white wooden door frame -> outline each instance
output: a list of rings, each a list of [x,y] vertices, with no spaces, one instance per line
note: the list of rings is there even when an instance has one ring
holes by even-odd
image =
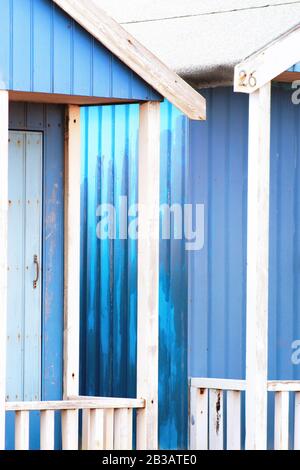
[[[154,450],[158,448],[158,363],[159,341],[159,213],[160,191],[160,102],[148,102],[140,106],[139,155],[139,177],[139,229],[138,252],[138,319],[137,342],[137,397],[146,399],[146,407],[138,411],[137,420],[137,450]]]

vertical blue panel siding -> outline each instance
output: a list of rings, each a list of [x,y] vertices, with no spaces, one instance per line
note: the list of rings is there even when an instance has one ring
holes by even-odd
[[[50,0],[1,0],[0,31],[0,88],[18,91],[52,93],[83,96],[91,96],[107,98],[119,98],[137,100],[159,99],[160,97],[150,86],[123,64],[70,17],[66,14]]]
[[[137,245],[135,240],[99,240],[96,236],[97,225],[100,219],[95,213],[99,203],[109,203],[119,207],[119,196],[128,196],[128,206],[137,202],[137,175],[139,108],[135,105],[86,108],[82,110],[82,137],[84,158],[82,173],[82,236],[81,255],[82,259],[81,302],[82,321],[81,330],[81,393],[92,395],[121,396],[135,397],[136,391],[136,318],[137,296]],[[162,241],[161,246],[160,271],[160,376],[159,392],[160,412],[160,448],[185,448],[187,443],[187,272],[185,252],[180,241]],[[186,198],[187,136],[187,120],[169,104],[165,102],[162,106],[161,202],[182,203]],[[121,228],[117,220],[117,234]],[[128,222],[132,222],[135,218],[130,216]]]
[[[189,373],[194,376],[210,376],[234,378],[243,378],[245,373],[245,312],[246,290],[247,166],[248,116],[248,100],[246,96],[234,94],[229,87],[205,91],[208,102],[208,121],[204,123],[191,123],[191,161],[190,184],[192,202],[205,203],[205,248],[200,252],[190,254],[190,285],[189,340],[190,344]],[[278,86],[272,88],[271,180],[270,225],[270,280],[269,379],[300,379],[300,367],[291,364],[292,341],[300,338],[300,317],[298,291],[300,273],[298,260],[300,245],[299,219],[300,213],[299,170],[300,148],[299,141],[300,107],[291,103],[291,89],[285,86]]]
[[[204,249],[198,252],[191,252],[190,261],[189,290],[189,306],[190,310],[189,323],[189,373],[193,376],[207,376],[235,378],[243,377],[245,361],[244,335],[245,327],[245,294],[246,230],[247,152],[248,118],[247,97],[240,94],[234,94],[230,88],[218,88],[205,91],[208,107],[208,120],[204,123],[191,122],[190,135],[191,162],[190,167],[190,187],[191,199],[194,204],[200,203],[205,205]]]

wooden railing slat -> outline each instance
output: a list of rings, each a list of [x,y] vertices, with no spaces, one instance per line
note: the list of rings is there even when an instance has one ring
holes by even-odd
[[[208,450],[208,389],[199,389],[191,386],[190,405],[190,450]]]
[[[241,391],[227,391],[227,450],[241,450]]]
[[[275,395],[275,437],[274,441],[275,445],[275,450],[288,450],[289,446],[289,392],[276,392]]]
[[[209,391],[209,450],[223,450],[224,446],[224,442],[223,421],[223,390],[218,390],[213,389]]]
[[[89,450],[90,434],[90,409],[86,409],[82,410],[82,450]]]
[[[52,410],[48,410],[44,411],[41,411],[40,416],[40,449],[44,451],[49,450],[54,450],[55,446],[55,412]]]
[[[105,412],[104,422],[105,432],[105,440],[104,444],[105,450],[114,450],[114,413],[115,413],[114,409],[106,409]]]
[[[294,450],[300,450],[300,392],[296,392],[298,393],[295,393],[295,400],[294,419]]]
[[[104,450],[104,410],[97,409],[90,411],[90,435],[89,450]]]
[[[28,450],[29,448],[29,412],[27,411],[19,411],[15,413],[15,450]]]
[[[61,416],[62,418],[62,444],[63,450],[78,450],[78,410],[66,410],[62,412]]]
[[[114,450],[132,450],[132,409],[121,409],[119,410],[115,410],[114,425]]]

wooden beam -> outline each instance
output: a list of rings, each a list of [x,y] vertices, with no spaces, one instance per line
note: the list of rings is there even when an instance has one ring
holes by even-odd
[[[113,98],[94,97],[88,96],[73,95],[50,93],[24,92],[20,91],[9,91],[9,97],[10,101],[19,102],[42,103],[59,104],[85,106],[101,105],[124,104],[137,103],[137,100],[133,100]]]
[[[299,48],[300,38],[300,24],[283,34],[235,67],[234,80],[234,90],[238,92],[250,93],[254,92],[281,74],[300,61],[300,52]]]
[[[79,394],[79,339],[80,317],[80,183],[81,157],[80,134],[80,107],[75,105],[71,105],[67,107],[67,117],[65,145],[65,244],[64,301],[64,374],[63,393],[65,398]]]
[[[63,410],[73,410],[96,409],[133,409],[144,408],[145,404],[144,400],[140,399],[130,399],[108,398],[99,398],[87,397],[84,399],[80,398],[61,401],[47,401],[41,402],[37,401],[27,402],[7,402],[5,406],[6,411],[30,411]]]
[[[191,119],[202,120],[206,118],[206,101],[201,95],[170,69],[153,54],[143,46],[121,26],[101,9],[95,1],[91,0],[55,0],[53,1],[66,12],[86,30],[106,47],[132,70]]]
[[[212,389],[230,391],[244,391],[246,388],[246,384],[245,380],[220,379],[212,378],[190,378],[190,386],[200,389]]]
[[[140,106],[139,162],[139,229],[138,252],[138,318],[137,347],[137,397],[146,399],[146,407],[138,412],[137,421],[137,448],[141,450],[155,450],[158,446],[158,346],[159,302],[159,213],[160,191],[160,104],[156,102],[150,102]]]
[[[268,381],[268,391],[273,392],[300,392],[300,381]]]
[[[246,325],[247,329],[246,334],[246,449],[266,449],[267,441],[267,401],[268,341],[268,292],[269,284],[268,280],[269,258],[269,205],[270,183],[270,118],[271,86],[270,82],[249,96],[249,140],[248,163],[248,211],[247,266],[247,299],[246,312],[247,318]]]
[[[7,91],[0,91],[0,242],[0,331],[0,450],[5,450],[5,409],[6,387],[6,357],[7,335],[7,255],[8,245],[7,241],[8,225],[8,126],[9,100]]]

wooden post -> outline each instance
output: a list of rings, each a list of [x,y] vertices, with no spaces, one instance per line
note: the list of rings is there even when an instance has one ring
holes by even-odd
[[[80,106],[69,105],[67,111],[67,124],[65,144],[65,252],[64,297],[64,399],[68,399],[68,397],[79,395],[79,339],[80,317],[80,181],[81,159],[80,134]],[[72,420],[76,430],[78,429],[78,412],[74,413],[66,413],[68,426]]]
[[[252,450],[259,450],[266,449],[267,443],[267,403],[268,343],[268,296],[269,240],[269,218],[270,154],[270,121],[271,87],[270,81],[269,83],[253,93],[249,97],[249,142],[248,165],[248,238],[247,261],[247,303],[246,364],[246,448]]]
[[[7,242],[8,224],[8,130],[9,96],[7,91],[0,91],[0,450],[5,450],[5,411],[6,389],[6,358],[7,314],[7,252],[8,246]]]
[[[160,103],[154,102],[148,102],[140,106],[139,162],[139,230],[138,253],[138,302],[137,365],[137,396],[146,399],[145,409],[139,410],[137,417],[137,449],[144,450],[154,450],[158,448],[158,337],[159,315],[159,212],[160,190]]]

